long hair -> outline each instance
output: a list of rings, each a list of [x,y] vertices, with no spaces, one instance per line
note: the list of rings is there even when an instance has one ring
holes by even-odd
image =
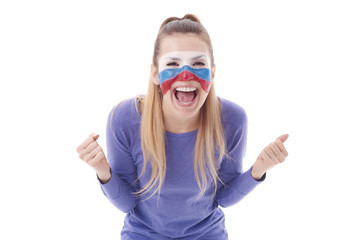
[[[166,171],[165,132],[163,117],[162,106],[163,96],[158,86],[150,78],[147,93],[144,97],[135,97],[136,110],[139,111],[137,104],[139,99],[143,104],[140,133],[141,131],[141,144],[143,155],[143,168],[138,180],[144,175],[149,160],[152,167],[151,177],[147,184],[135,193],[142,197],[154,188],[153,192],[147,199],[151,197],[156,193],[160,194],[161,187],[164,182]],[[199,126],[196,139],[195,149],[194,166],[195,178],[200,190],[199,198],[203,195],[208,186],[208,177],[212,178],[214,185],[214,195],[216,192],[219,179],[215,155],[216,150],[219,154],[218,161],[220,164],[225,154],[225,148],[224,133],[221,121],[221,111],[219,98],[216,95],[213,83],[206,99],[200,110],[199,121]],[[158,58],[160,50],[160,40],[166,36],[176,33],[180,33],[184,34],[191,33],[195,34],[208,44],[210,53],[211,67],[214,63],[212,45],[207,31],[196,16],[191,14],[186,14],[183,18],[171,17],[166,19],[162,24],[159,30],[155,43],[153,58],[153,65],[158,67]]]

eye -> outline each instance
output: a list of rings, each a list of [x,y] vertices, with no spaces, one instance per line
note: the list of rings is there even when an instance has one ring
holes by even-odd
[[[167,66],[178,66],[178,63],[176,62],[171,62],[167,63]]]
[[[203,66],[206,65],[202,62],[196,62],[192,65],[195,66]]]

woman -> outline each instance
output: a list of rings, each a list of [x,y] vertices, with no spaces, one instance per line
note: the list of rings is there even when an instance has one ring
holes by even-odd
[[[228,239],[223,211],[217,206],[226,207],[231,206],[239,201],[265,179],[266,171],[284,160],[288,154],[283,143],[289,135],[282,135],[262,151],[253,166],[247,172],[242,172],[242,160],[245,154],[247,138],[247,117],[243,108],[232,102],[216,96],[214,86],[215,66],[211,41],[206,30],[194,15],[188,14],[181,18],[168,18],[161,25],[155,44],[148,91],[146,95],[123,101],[113,108],[108,117],[106,137],[108,160],[96,141],[100,135],[91,134],[77,149],[80,158],[94,168],[104,194],[118,209],[127,213],[121,235],[123,239],[223,239]]]

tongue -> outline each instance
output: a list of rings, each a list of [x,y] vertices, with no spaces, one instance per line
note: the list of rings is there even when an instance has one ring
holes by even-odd
[[[195,93],[193,92],[185,92],[177,91],[176,96],[180,102],[189,102],[193,100],[194,98]]]

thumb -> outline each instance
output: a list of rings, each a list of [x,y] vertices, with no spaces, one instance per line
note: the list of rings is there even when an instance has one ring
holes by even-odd
[[[91,133],[90,136],[91,137],[95,140],[97,140],[99,138],[99,134],[93,133]]]
[[[286,134],[282,135],[276,139],[279,139],[284,143],[287,139],[289,136],[289,134]]]

